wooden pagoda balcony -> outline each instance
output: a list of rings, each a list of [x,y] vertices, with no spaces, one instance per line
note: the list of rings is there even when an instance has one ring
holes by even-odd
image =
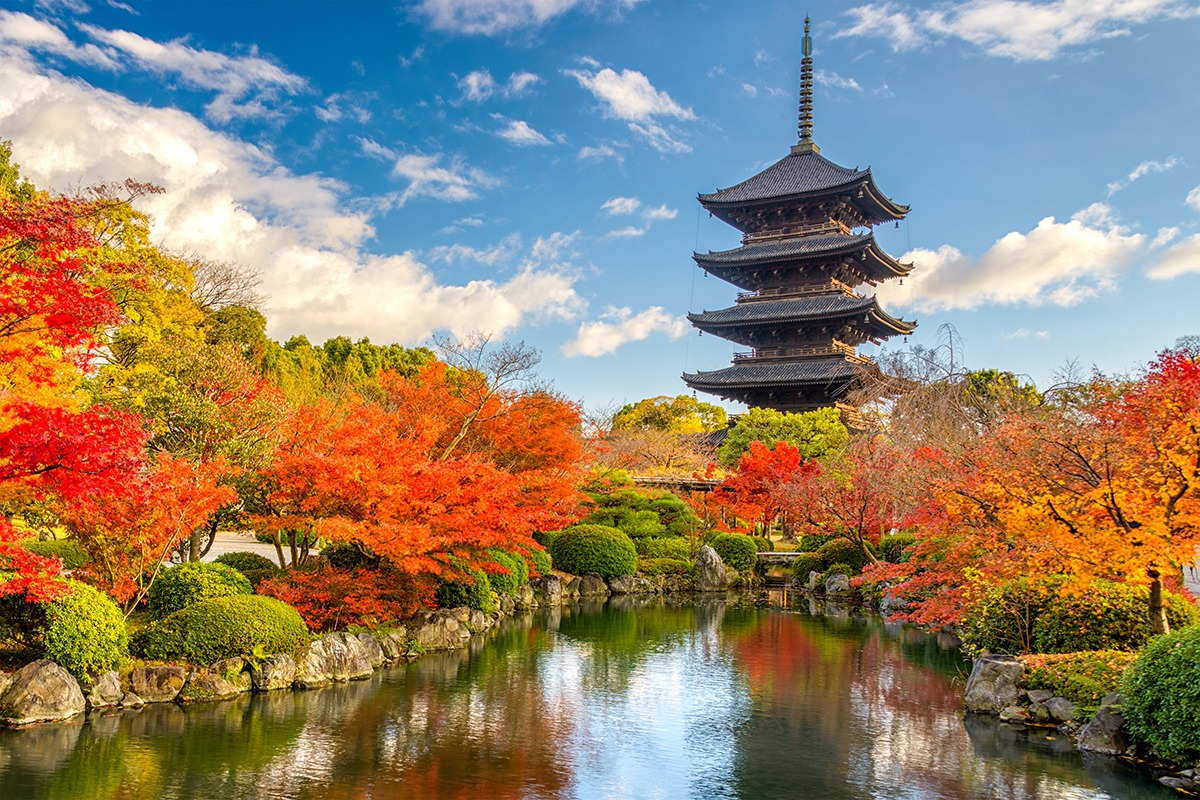
[[[836,279],[831,279],[825,282],[789,287],[779,287],[748,292],[739,292],[737,296],[737,302],[752,302],[756,300],[773,300],[814,295],[841,294],[847,296],[855,296],[854,287]]]
[[[735,353],[733,357],[734,364],[755,361],[782,361],[803,358],[815,358],[840,356],[853,363],[860,364],[870,364],[872,359],[858,354],[854,347],[839,341],[835,341],[827,345],[787,346],[768,348],[757,348],[751,351]]]

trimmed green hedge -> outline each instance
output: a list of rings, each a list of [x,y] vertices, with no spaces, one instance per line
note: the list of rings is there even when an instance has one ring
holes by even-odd
[[[868,555],[857,544],[843,537],[838,537],[827,541],[818,548],[817,552],[826,565],[837,564],[845,564],[851,567],[854,575],[860,572],[869,561]]]
[[[602,525],[587,524],[565,529],[554,540],[551,549],[552,560],[555,568],[576,575],[595,573],[606,579],[635,573],[637,566],[637,553],[632,540],[619,529]]]
[[[436,590],[436,600],[439,606],[445,608],[456,608],[465,607],[490,613],[498,608],[489,575],[480,569],[469,569],[459,577],[451,579],[443,579]]]
[[[215,559],[215,563],[222,564],[236,570],[246,577],[255,588],[261,580],[279,576],[281,570],[275,562],[257,553],[239,552],[224,553]]]
[[[1200,626],[1191,626],[1155,639],[1124,673],[1120,688],[1126,699],[1122,710],[1127,727],[1134,738],[1147,742],[1155,753],[1161,757],[1181,763],[1194,764],[1200,756]]]
[[[492,563],[504,568],[507,572],[495,572],[488,570],[488,578],[493,590],[503,595],[513,596],[520,586],[527,584],[529,579],[528,567],[523,557],[497,549],[489,549],[487,554]]]
[[[1047,689],[1085,708],[1096,708],[1105,695],[1117,691],[1123,673],[1136,657],[1133,653],[1107,650],[1072,653],[1027,655],[1021,658],[1026,667],[1024,682],[1026,689]]]
[[[147,608],[155,617],[164,617],[199,602],[218,597],[252,594],[253,588],[247,577],[233,567],[215,562],[188,562],[163,571],[151,586],[147,596]]]
[[[134,636],[131,649],[143,658],[160,661],[179,661],[202,665],[237,656],[244,656],[258,651],[269,653],[292,653],[309,642],[308,629],[297,610],[278,599],[257,595],[234,595],[213,598],[197,602],[152,623]]]
[[[753,574],[757,564],[758,549],[752,537],[743,534],[731,533],[722,533],[713,537],[711,545],[721,558],[725,565],[734,569],[743,577],[748,577]]]
[[[121,610],[108,596],[92,587],[71,579],[63,579],[73,590],[70,594],[52,601],[32,603],[26,601],[23,594],[0,596],[0,634],[15,640],[29,649],[34,656],[54,661],[80,680],[86,681],[90,675],[118,668],[128,657],[129,637]],[[8,576],[0,577],[2,584]]]
[[[638,571],[646,576],[667,575],[691,575],[694,571],[694,562],[670,558],[643,558],[638,558]]]
[[[810,572],[822,573],[825,568],[825,563],[821,557],[814,553],[801,553],[789,564],[789,569],[792,576],[802,582],[807,581]]]
[[[64,570],[77,570],[91,561],[90,555],[76,542],[68,540],[53,540],[43,541],[35,539],[20,541],[19,546],[30,552],[43,557],[58,557],[62,562]]]
[[[545,550],[537,550],[531,548],[525,558],[530,575],[544,576],[550,574],[553,569],[550,554]]]
[[[642,539],[635,542],[638,555],[651,559],[663,558],[693,561],[695,554],[695,541],[686,537],[664,537],[666,538]]]
[[[856,574],[854,568],[850,565],[842,563],[836,563],[828,567],[822,575],[820,580],[822,584],[834,575],[845,575],[851,577]]]

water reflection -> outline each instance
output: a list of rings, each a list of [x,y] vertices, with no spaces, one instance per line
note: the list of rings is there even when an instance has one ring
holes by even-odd
[[[693,606],[623,596],[605,604],[571,606],[509,620],[462,652],[432,654],[359,683],[304,693],[275,693],[200,707],[153,706],[138,712],[90,717],[87,723],[0,732],[0,798],[114,799],[373,798],[911,798],[915,800],[1165,798],[1174,793],[1105,759],[1082,760],[1065,738],[1008,729],[990,720],[963,718],[959,707],[965,666],[954,650],[913,629],[854,616],[844,609],[819,608],[816,615],[762,610],[711,599]]]

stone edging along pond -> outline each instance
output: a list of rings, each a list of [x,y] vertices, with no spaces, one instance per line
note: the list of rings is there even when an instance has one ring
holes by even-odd
[[[421,612],[406,624],[372,633],[335,632],[320,637],[294,655],[276,654],[257,660],[239,657],[226,659],[207,666],[185,665],[140,666],[124,672],[111,671],[95,675],[89,685],[83,685],[58,664],[44,659],[33,662],[12,673],[0,673],[0,726],[15,727],[71,720],[89,710],[139,708],[149,703],[196,703],[230,699],[248,691],[306,690],[369,677],[381,666],[417,658],[424,652],[465,648],[472,636],[489,631],[498,621],[519,610],[558,605],[582,598],[600,599],[613,595],[679,594],[700,591],[723,591],[728,587],[724,572],[711,581],[698,569],[699,578],[620,576],[607,582],[596,574],[563,579],[551,573],[520,587],[513,597],[503,596],[497,610],[489,614],[469,608],[441,609]]]

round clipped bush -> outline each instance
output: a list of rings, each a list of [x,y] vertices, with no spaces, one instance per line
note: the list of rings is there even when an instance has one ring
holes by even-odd
[[[829,537],[819,534],[805,534],[800,537],[797,544],[798,550],[802,552],[815,552],[824,544],[829,541]]]
[[[694,570],[694,562],[671,558],[644,558],[638,558],[638,572],[646,576],[667,575],[690,575]]]
[[[439,606],[445,608],[455,608],[466,607],[489,613],[496,609],[496,601],[488,574],[479,569],[469,569],[459,578],[449,580],[443,579],[436,591],[436,600]]]
[[[639,555],[653,559],[664,558],[690,561],[694,559],[694,541],[686,537],[665,537],[663,538],[649,538],[636,541],[635,546]]]
[[[241,573],[256,587],[262,579],[277,577],[281,571],[276,563],[260,554],[248,552],[231,552],[223,554],[215,559],[215,563],[222,564],[232,568]]]
[[[291,653],[309,642],[308,629],[297,610],[278,599],[257,595],[231,595],[202,600],[155,621],[134,635],[131,648],[136,655],[149,660],[162,661],[176,661],[205,665],[228,658],[260,652],[271,653]]]
[[[752,574],[757,564],[758,549],[752,537],[743,534],[729,533],[723,533],[713,537],[711,545],[721,558],[725,565],[732,568],[744,576]]]
[[[1120,686],[1126,700],[1122,710],[1127,728],[1134,738],[1146,742],[1158,756],[1180,763],[1195,763],[1200,754],[1200,626],[1192,626],[1155,639],[1124,673]]]
[[[163,571],[151,586],[147,596],[148,609],[154,616],[163,617],[202,601],[217,597],[250,594],[254,591],[249,580],[235,568],[217,562],[188,562]]]
[[[561,531],[557,530],[550,531],[539,531],[533,533],[532,538],[546,549],[546,551],[550,551],[554,540],[558,536]]]
[[[635,573],[637,566],[637,553],[632,540],[621,530],[607,526],[587,524],[564,529],[554,541],[551,548],[552,560],[555,568],[576,575],[595,573],[606,579]]]
[[[71,579],[64,579],[73,590],[70,594],[48,602],[26,602],[23,594],[0,595],[0,633],[15,640],[27,648],[37,657],[54,661],[80,680],[87,680],[90,675],[118,668],[127,658],[129,650],[129,637],[121,610],[108,596],[92,587]]]
[[[846,538],[840,537],[828,540],[818,548],[817,552],[826,564],[845,564],[850,566],[855,574],[861,571],[864,566],[869,563],[869,559],[865,552],[858,545]]]
[[[822,583],[834,575],[842,575],[851,576],[855,575],[855,571],[853,567],[847,564],[841,563],[835,563],[825,570],[821,577]]]
[[[773,550],[773,544],[768,537],[760,536],[753,536],[751,537],[755,544],[758,552],[769,552]]]
[[[789,569],[792,577],[803,583],[807,580],[810,572],[814,572],[821,573],[825,568],[825,564],[819,555],[812,553],[801,553],[789,564]]]
[[[542,576],[550,574],[552,570],[552,566],[550,554],[545,550],[538,550],[530,549],[525,558],[530,575]]]
[[[487,569],[489,581],[493,590],[500,594],[510,596],[514,595],[520,586],[528,583],[528,568],[525,561],[521,556],[496,549],[489,549],[487,554],[492,563],[503,568],[504,572]]]
[[[906,548],[915,543],[916,539],[913,535],[901,533],[882,537],[880,544],[880,553],[883,559],[890,563],[905,563],[909,560],[910,554],[904,552]]]
[[[34,538],[20,542],[20,546],[27,551],[43,557],[58,557],[62,562],[64,570],[77,570],[91,561],[90,556],[78,543],[68,540],[57,540],[41,541]]]

